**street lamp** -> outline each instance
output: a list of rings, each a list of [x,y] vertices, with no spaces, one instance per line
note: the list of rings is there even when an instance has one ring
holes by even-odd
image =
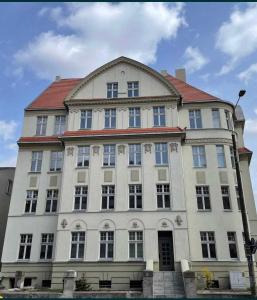
[[[253,296],[257,295],[256,294],[256,283],[254,270],[253,255],[256,251],[257,245],[256,241],[252,238],[251,239],[250,235],[247,216],[243,192],[241,176],[239,163],[238,154],[235,135],[235,131],[233,129],[232,134],[233,149],[235,162],[237,181],[238,187],[239,201],[240,203],[242,220],[245,239],[245,252],[248,264],[249,277],[251,294]],[[246,92],[245,90],[240,90],[238,95],[238,99],[235,106],[234,107],[234,119],[236,119],[236,116],[235,111],[240,98],[244,96]]]

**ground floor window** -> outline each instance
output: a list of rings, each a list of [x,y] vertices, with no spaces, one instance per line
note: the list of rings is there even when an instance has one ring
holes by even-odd
[[[54,238],[54,234],[50,233],[52,234],[42,234],[41,238],[41,242],[40,259],[48,260],[46,259],[52,259],[53,247]]]
[[[228,241],[230,257],[234,259],[237,259],[238,257],[237,248],[236,237],[236,233],[234,232],[227,232]]]
[[[211,259],[215,259],[216,257],[215,237],[215,233],[213,232],[200,232],[201,242],[202,250],[202,254],[203,258]]]
[[[32,234],[21,234],[20,237],[20,245],[18,259],[23,260],[29,260],[30,258],[32,242]]]
[[[129,234],[129,258],[132,259],[143,259],[143,232],[141,231],[130,231]]]
[[[71,253],[70,258],[73,259],[83,259],[84,257],[85,239],[85,232],[72,232],[71,235],[72,233],[71,249]]]
[[[102,231],[104,232],[100,232],[100,259],[112,259],[113,257],[114,239],[114,232],[112,231]]]

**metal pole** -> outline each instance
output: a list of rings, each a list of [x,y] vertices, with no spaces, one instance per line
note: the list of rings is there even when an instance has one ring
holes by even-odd
[[[256,294],[256,284],[254,268],[253,257],[250,247],[251,242],[249,229],[247,215],[246,210],[242,185],[240,169],[238,155],[236,143],[235,133],[233,131],[232,133],[233,151],[234,153],[236,172],[238,188],[239,198],[240,203],[242,220],[245,239],[245,252],[248,264],[249,277],[251,294],[253,296],[257,295]]]

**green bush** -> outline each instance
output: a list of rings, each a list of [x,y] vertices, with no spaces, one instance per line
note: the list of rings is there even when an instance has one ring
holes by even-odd
[[[90,284],[88,283],[87,282],[86,278],[84,273],[83,273],[81,278],[76,281],[76,291],[90,291],[92,290]]]

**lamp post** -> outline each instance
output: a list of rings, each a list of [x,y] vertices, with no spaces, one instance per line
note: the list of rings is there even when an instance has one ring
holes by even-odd
[[[241,176],[239,163],[237,147],[236,142],[235,131],[232,131],[233,152],[234,154],[236,172],[238,188],[239,199],[241,210],[241,214],[242,220],[245,239],[245,252],[248,264],[249,277],[251,294],[253,296],[257,295],[256,294],[256,282],[254,270],[253,255],[256,251],[257,246],[256,241],[252,238],[251,240],[249,229],[247,215],[244,198]],[[246,92],[245,90],[240,90],[236,104],[234,107],[234,119],[236,118],[235,113],[236,108],[240,98],[244,96]]]

